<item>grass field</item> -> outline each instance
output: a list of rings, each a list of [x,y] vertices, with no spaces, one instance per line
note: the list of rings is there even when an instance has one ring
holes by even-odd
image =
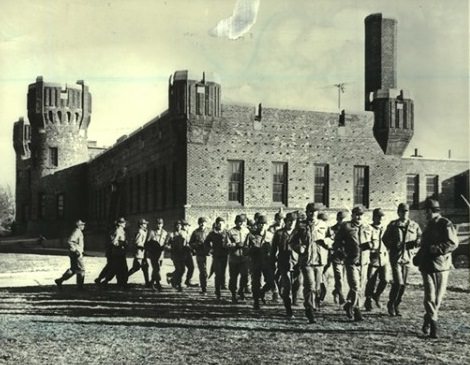
[[[365,313],[365,321],[358,323],[350,322],[329,295],[314,325],[307,325],[301,306],[295,308],[295,319],[287,321],[281,304],[265,305],[258,313],[252,309],[250,300],[244,304],[217,303],[212,294],[200,296],[196,287],[178,293],[167,286],[161,294],[141,287],[141,274],[134,274],[130,291],[118,291],[111,285],[105,290],[88,283],[86,292],[76,292],[72,284],[61,291],[49,284],[53,278],[59,276],[68,264],[67,257],[7,254],[0,254],[0,260],[0,303],[0,363],[45,364],[137,364],[145,363],[180,364],[252,363],[368,364],[385,363],[408,364],[470,364],[470,300],[469,271],[461,269],[452,271],[448,292],[441,311],[441,338],[437,340],[424,339],[420,333],[423,311],[422,302],[423,294],[418,273],[413,273],[402,307],[403,317],[389,317],[383,309]],[[103,264],[104,258],[86,258],[88,282],[92,280]],[[33,278],[41,285],[19,286],[13,284]],[[12,282],[5,286],[6,278]],[[172,268],[165,265],[165,272]]]

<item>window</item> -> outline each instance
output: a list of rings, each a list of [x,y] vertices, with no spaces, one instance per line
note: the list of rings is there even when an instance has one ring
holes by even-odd
[[[39,193],[38,196],[38,218],[41,219],[45,218],[46,214],[46,205],[45,194],[43,193]]]
[[[49,147],[49,166],[53,167],[57,167],[58,165],[58,148],[56,147]]]
[[[404,125],[403,124],[404,108],[404,104],[400,102],[397,102],[396,105],[395,124],[395,128],[399,128]]]
[[[196,88],[196,114],[199,115],[203,115],[204,113],[205,99],[205,86],[201,85],[197,85]]]
[[[64,216],[64,195],[65,194],[61,193],[57,195],[56,205],[57,217],[58,218],[63,218]]]
[[[279,162],[273,162],[273,202],[281,203],[287,206],[287,163]]]
[[[228,189],[229,193],[228,200],[233,202],[237,202],[243,205],[244,169],[244,162],[237,160],[229,160],[229,172],[228,170],[229,182],[228,181],[229,186]]]
[[[144,195],[143,208],[145,212],[149,211],[150,207],[150,186],[151,180],[150,182],[151,176],[150,171],[146,171],[148,172],[145,172],[144,185]]]
[[[436,175],[426,175],[426,198],[430,197],[436,199],[438,198],[438,176]]]
[[[408,174],[407,177],[406,185],[407,191],[407,202],[410,206],[411,209],[418,209],[419,207],[419,175],[413,174]]]
[[[161,181],[161,185],[160,183],[161,189],[161,207],[166,207],[167,201],[167,193],[168,195],[167,188],[167,179],[166,168],[167,167],[163,166],[161,168],[161,177],[160,175]]]
[[[368,166],[354,166],[354,197],[353,202],[354,200],[354,205],[362,204],[363,206],[368,207],[369,205],[369,170]]]
[[[329,179],[329,172],[328,165],[324,164],[315,164],[314,187],[314,202],[318,203],[322,203],[326,206],[328,206],[328,201]]]

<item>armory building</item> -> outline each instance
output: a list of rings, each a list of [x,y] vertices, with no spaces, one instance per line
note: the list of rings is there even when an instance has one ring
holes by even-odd
[[[46,82],[40,76],[28,89],[27,104],[29,124],[24,118],[14,123],[13,140],[17,158],[16,206],[18,227],[22,232],[40,233],[49,238],[66,236],[77,217],[87,220],[89,232],[100,234],[119,216],[125,216],[136,229],[136,220],[144,216],[153,223],[156,217],[164,217],[168,229],[176,219],[185,218],[194,226],[198,216],[223,216],[231,222],[236,214],[244,212],[250,216],[259,211],[272,215],[281,209],[286,211],[303,209],[308,201],[323,202],[327,208],[333,221],[335,211],[362,204],[371,209],[380,207],[390,212],[388,219],[394,218],[397,205],[404,201],[409,203],[414,217],[422,222],[420,209],[426,197],[433,196],[438,198],[446,214],[458,221],[468,220],[468,210],[461,195],[468,197],[469,161],[433,160],[416,157],[402,157],[413,135],[414,119],[413,101],[408,92],[397,88],[396,67],[396,20],[383,18],[381,14],[372,14],[365,19],[365,111],[354,113],[287,110],[257,106],[228,105],[221,102],[222,85],[202,75],[195,77],[187,71],[177,71],[170,78],[168,90],[168,109],[128,136],[121,137],[110,149],[102,150],[86,139],[91,112],[91,93],[83,81],[68,87]]]

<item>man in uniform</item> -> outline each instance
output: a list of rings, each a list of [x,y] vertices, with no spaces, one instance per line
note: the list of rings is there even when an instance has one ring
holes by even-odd
[[[366,297],[364,305],[366,311],[372,311],[372,299],[378,308],[381,308],[380,297],[387,285],[387,269],[389,261],[388,252],[382,240],[384,230],[382,224],[382,220],[384,213],[382,209],[378,208],[373,210],[373,222],[371,225],[371,237],[370,260],[367,275],[367,283],[365,289],[365,295]]]
[[[345,301],[343,291],[344,264],[344,252],[341,247],[337,247],[334,243],[331,250],[330,261],[333,268],[334,280],[334,286],[333,295],[335,303],[339,303],[340,305],[344,305]],[[333,239],[336,235],[344,221],[345,221],[347,217],[347,213],[343,211],[338,211],[336,217],[336,224],[330,227],[330,232]]]
[[[286,218],[282,212],[276,212],[274,218],[274,222],[268,229],[270,232],[274,234],[276,231],[282,229],[284,224],[283,220]]]
[[[205,217],[199,217],[198,220],[198,228],[194,230],[190,238],[189,243],[191,249],[195,254],[198,267],[199,275],[199,281],[201,289],[201,294],[206,295],[208,274],[207,271],[207,249],[204,244],[205,241],[210,231],[206,226],[207,220]]]
[[[175,270],[171,276],[171,285],[180,292],[182,291],[182,278],[184,274],[185,268],[186,252],[188,244],[186,231],[183,230],[183,221],[178,219],[175,223],[175,231],[170,235],[169,244],[171,256],[174,266]]]
[[[64,273],[61,278],[55,279],[55,282],[60,289],[62,287],[62,283],[70,278],[75,274],[76,274],[77,285],[79,290],[83,290],[84,279],[85,275],[85,270],[83,258],[84,248],[84,240],[83,231],[85,227],[85,222],[78,220],[75,225],[75,228],[72,233],[69,237],[68,240],[70,263],[70,268],[66,271]]]
[[[161,277],[160,272],[162,263],[161,260],[161,256],[163,252],[165,247],[168,245],[169,235],[167,231],[163,229],[164,224],[164,220],[161,218],[157,218],[156,223],[156,229],[150,231],[145,249],[145,255],[147,260],[147,264],[149,261],[152,267],[151,284],[153,289],[160,291],[162,290],[161,281]]]
[[[406,288],[409,269],[412,264],[412,259],[420,243],[422,233],[419,225],[415,222],[409,219],[409,206],[404,203],[400,203],[397,210],[399,218],[389,223],[383,235],[383,241],[389,252],[392,275],[393,281],[389,296],[389,300],[387,304],[388,313],[392,316],[400,316],[399,306]]]
[[[247,255],[248,247],[248,236],[250,232],[245,226],[246,216],[242,215],[237,215],[235,219],[235,227],[234,227],[228,231],[228,244],[229,256],[228,260],[229,266],[229,289],[232,295],[232,302],[236,304],[238,302],[237,295],[237,286],[238,278],[240,275],[240,281],[238,287],[238,295],[241,300],[245,300],[244,293],[244,288],[246,288],[248,281],[248,259]]]
[[[115,222],[115,226],[110,235],[110,268],[107,273],[105,278],[102,282],[102,284],[107,284],[115,275],[117,279],[117,283],[119,287],[126,288],[128,277],[128,268],[126,258],[126,254],[127,242],[125,229],[126,221],[122,216]]]
[[[318,203],[308,203],[306,209],[306,224],[298,223],[299,230],[294,241],[293,249],[299,254],[299,266],[302,272],[303,280],[303,289],[305,313],[309,323],[315,323],[314,311],[319,309],[319,296],[321,288],[323,269],[327,259],[327,251],[331,246],[333,241],[328,235],[328,228],[325,222],[318,219],[318,212],[323,206]]]
[[[228,253],[227,249],[228,237],[227,232],[225,229],[225,220],[221,217],[217,217],[215,221],[214,229],[208,234],[205,240],[204,245],[208,253],[212,254],[213,266],[215,277],[214,281],[215,283],[215,293],[217,300],[221,300],[221,292],[225,279],[225,273]]]
[[[145,248],[148,234],[147,230],[148,220],[141,218],[138,223],[139,225],[138,230],[134,239],[134,258],[132,267],[128,273],[128,277],[135,273],[141,269],[143,273],[146,288],[151,286],[149,278],[148,266],[148,262],[145,258]]]
[[[347,296],[347,300],[344,306],[348,318],[354,318],[355,321],[362,321],[363,319],[360,309],[360,302],[363,285],[362,282],[366,280],[366,273],[363,268],[368,266],[362,263],[370,261],[368,260],[371,237],[370,227],[362,223],[362,219],[365,209],[361,206],[355,206],[352,211],[351,221],[346,222],[342,224],[335,237],[335,246],[343,250],[345,257],[345,262],[347,281],[350,289]]]
[[[292,249],[293,239],[296,233],[295,225],[297,216],[295,213],[287,213],[284,219],[285,224],[283,228],[275,232],[272,245],[273,254],[272,255],[277,265],[277,269],[280,294],[286,310],[286,314],[289,319],[293,319],[292,303],[295,302],[300,284],[299,281],[300,271],[298,265],[298,254]]]
[[[439,309],[442,303],[446,290],[449,273],[452,263],[451,252],[457,248],[458,244],[458,238],[455,228],[450,220],[441,215],[439,202],[433,199],[427,199],[425,202],[426,216],[428,222],[422,236],[421,245],[420,249],[413,261],[415,265],[419,267],[423,280],[424,292],[424,304],[425,312],[422,330],[432,338],[438,338],[438,331],[437,322]]]
[[[253,298],[254,301],[253,308],[257,310],[260,309],[260,300],[264,302],[264,296],[267,291],[275,289],[274,268],[274,261],[272,255],[272,248],[271,244],[273,236],[271,232],[269,232],[267,224],[268,222],[266,216],[260,214],[256,223],[256,230],[254,233],[250,233],[248,240],[249,244],[249,253],[251,260],[251,279]],[[261,276],[263,275],[266,284],[261,288]]]
[[[198,285],[199,284],[194,284],[192,283],[192,279],[194,272],[194,267],[195,269],[193,258],[193,251],[190,245],[188,244],[184,247],[184,259],[186,270],[187,268],[186,273],[185,285],[188,287],[197,287]],[[185,231],[186,237],[186,241],[189,243],[190,237],[189,226],[190,226],[188,222],[186,220],[182,220],[183,228],[184,233]]]

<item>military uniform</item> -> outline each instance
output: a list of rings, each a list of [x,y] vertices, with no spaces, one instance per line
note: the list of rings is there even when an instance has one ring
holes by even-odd
[[[115,228],[110,234],[111,248],[111,267],[105,279],[105,283],[109,282],[116,275],[118,286],[126,286],[128,279],[128,268],[126,258],[126,252],[127,244],[126,233],[123,227],[118,224]]]
[[[412,260],[415,253],[420,244],[421,236],[422,233],[419,225],[415,222],[409,219],[403,220],[397,219],[389,223],[383,235],[383,242],[389,251],[390,263],[393,281],[389,296],[389,301],[387,305],[390,315],[399,315],[399,306],[406,288],[409,269],[412,264]]]
[[[238,276],[240,280],[238,287],[238,294],[243,301],[244,297],[244,290],[248,283],[248,267],[249,263],[247,255],[248,251],[248,236],[250,232],[246,227],[243,226],[239,227],[234,227],[228,231],[228,248],[229,254],[228,258],[229,272],[229,289],[232,294],[232,300],[236,302]]]
[[[84,238],[82,230],[80,227],[84,226],[85,223],[79,220],[76,224],[77,226],[69,237],[67,241],[69,248],[70,268],[66,271],[64,273],[61,278],[55,280],[56,284],[61,288],[62,283],[70,278],[75,274],[77,278],[77,285],[79,289],[83,289],[85,269],[83,258],[84,248]]]
[[[205,293],[207,288],[207,280],[208,276],[207,269],[207,257],[208,253],[207,248],[204,243],[210,231],[208,228],[200,229],[202,228],[198,228],[193,231],[190,239],[189,244],[196,256],[196,261],[198,266],[199,276],[199,281],[201,288],[202,293]]]
[[[352,220],[342,224],[335,237],[335,246],[339,247],[343,250],[345,257],[346,276],[349,287],[349,291],[347,297],[347,301],[344,308],[351,319],[354,316],[354,320],[362,320],[362,316],[360,310],[360,301],[362,292],[366,278],[369,259],[369,252],[371,237],[370,226]],[[362,215],[364,210],[357,207],[353,209],[353,215],[358,214]]]
[[[297,295],[300,285],[299,279],[300,271],[298,264],[298,254],[292,249],[293,239],[297,233],[296,229],[293,227],[290,231],[285,227],[276,231],[273,238],[272,247],[273,252],[272,256],[277,264],[278,279],[280,295],[283,301],[286,311],[287,316],[291,317],[293,315],[292,308],[292,304],[296,302]]]
[[[422,235],[421,246],[418,253],[413,261],[419,268],[423,279],[425,316],[424,317],[423,332],[427,333],[430,327],[430,337],[437,338],[437,327],[438,313],[444,297],[446,290],[450,268],[452,267],[452,258],[451,253],[458,247],[458,237],[455,228],[450,220],[438,214],[433,214],[426,227]],[[431,200],[425,202],[426,208],[438,211],[439,205],[438,201]]]
[[[345,255],[342,247],[338,247],[334,242],[333,244],[330,259],[333,270],[334,280],[334,286],[333,295],[340,305],[345,303],[343,289],[344,265],[344,261]],[[331,235],[335,243],[336,242],[334,239],[339,230],[342,223],[337,223],[330,228]]]
[[[371,310],[371,300],[373,299],[380,308],[380,297],[387,285],[387,270],[389,262],[388,252],[382,240],[383,232],[384,231],[382,225],[371,224],[371,236],[370,261],[367,274],[367,282],[365,290],[366,301],[365,304],[366,310]]]
[[[138,231],[134,239],[134,256],[132,268],[128,271],[128,277],[141,269],[143,273],[146,287],[149,287],[151,283],[150,282],[148,268],[148,263],[145,257],[145,249],[147,241],[148,234],[146,226],[148,222],[145,220],[141,220]]]
[[[221,290],[224,285],[225,279],[225,273],[228,253],[227,248],[228,236],[226,230],[218,230],[214,229],[208,234],[204,243],[206,250],[212,254],[213,263],[212,263],[215,276],[214,283],[215,281],[215,292],[217,299],[221,299]]]
[[[175,270],[171,276],[171,285],[179,291],[182,291],[182,278],[184,274],[185,270],[185,264],[187,247],[188,245],[186,232],[183,230],[179,230],[181,231],[176,231],[171,234],[169,240],[170,252],[171,258],[173,262]]]
[[[157,289],[161,290],[161,277],[160,272],[162,263],[161,256],[165,248],[168,244],[169,239],[169,235],[167,231],[162,228],[159,230],[151,230],[149,234],[145,249],[145,254],[146,258],[150,261],[152,268],[151,282]]]

